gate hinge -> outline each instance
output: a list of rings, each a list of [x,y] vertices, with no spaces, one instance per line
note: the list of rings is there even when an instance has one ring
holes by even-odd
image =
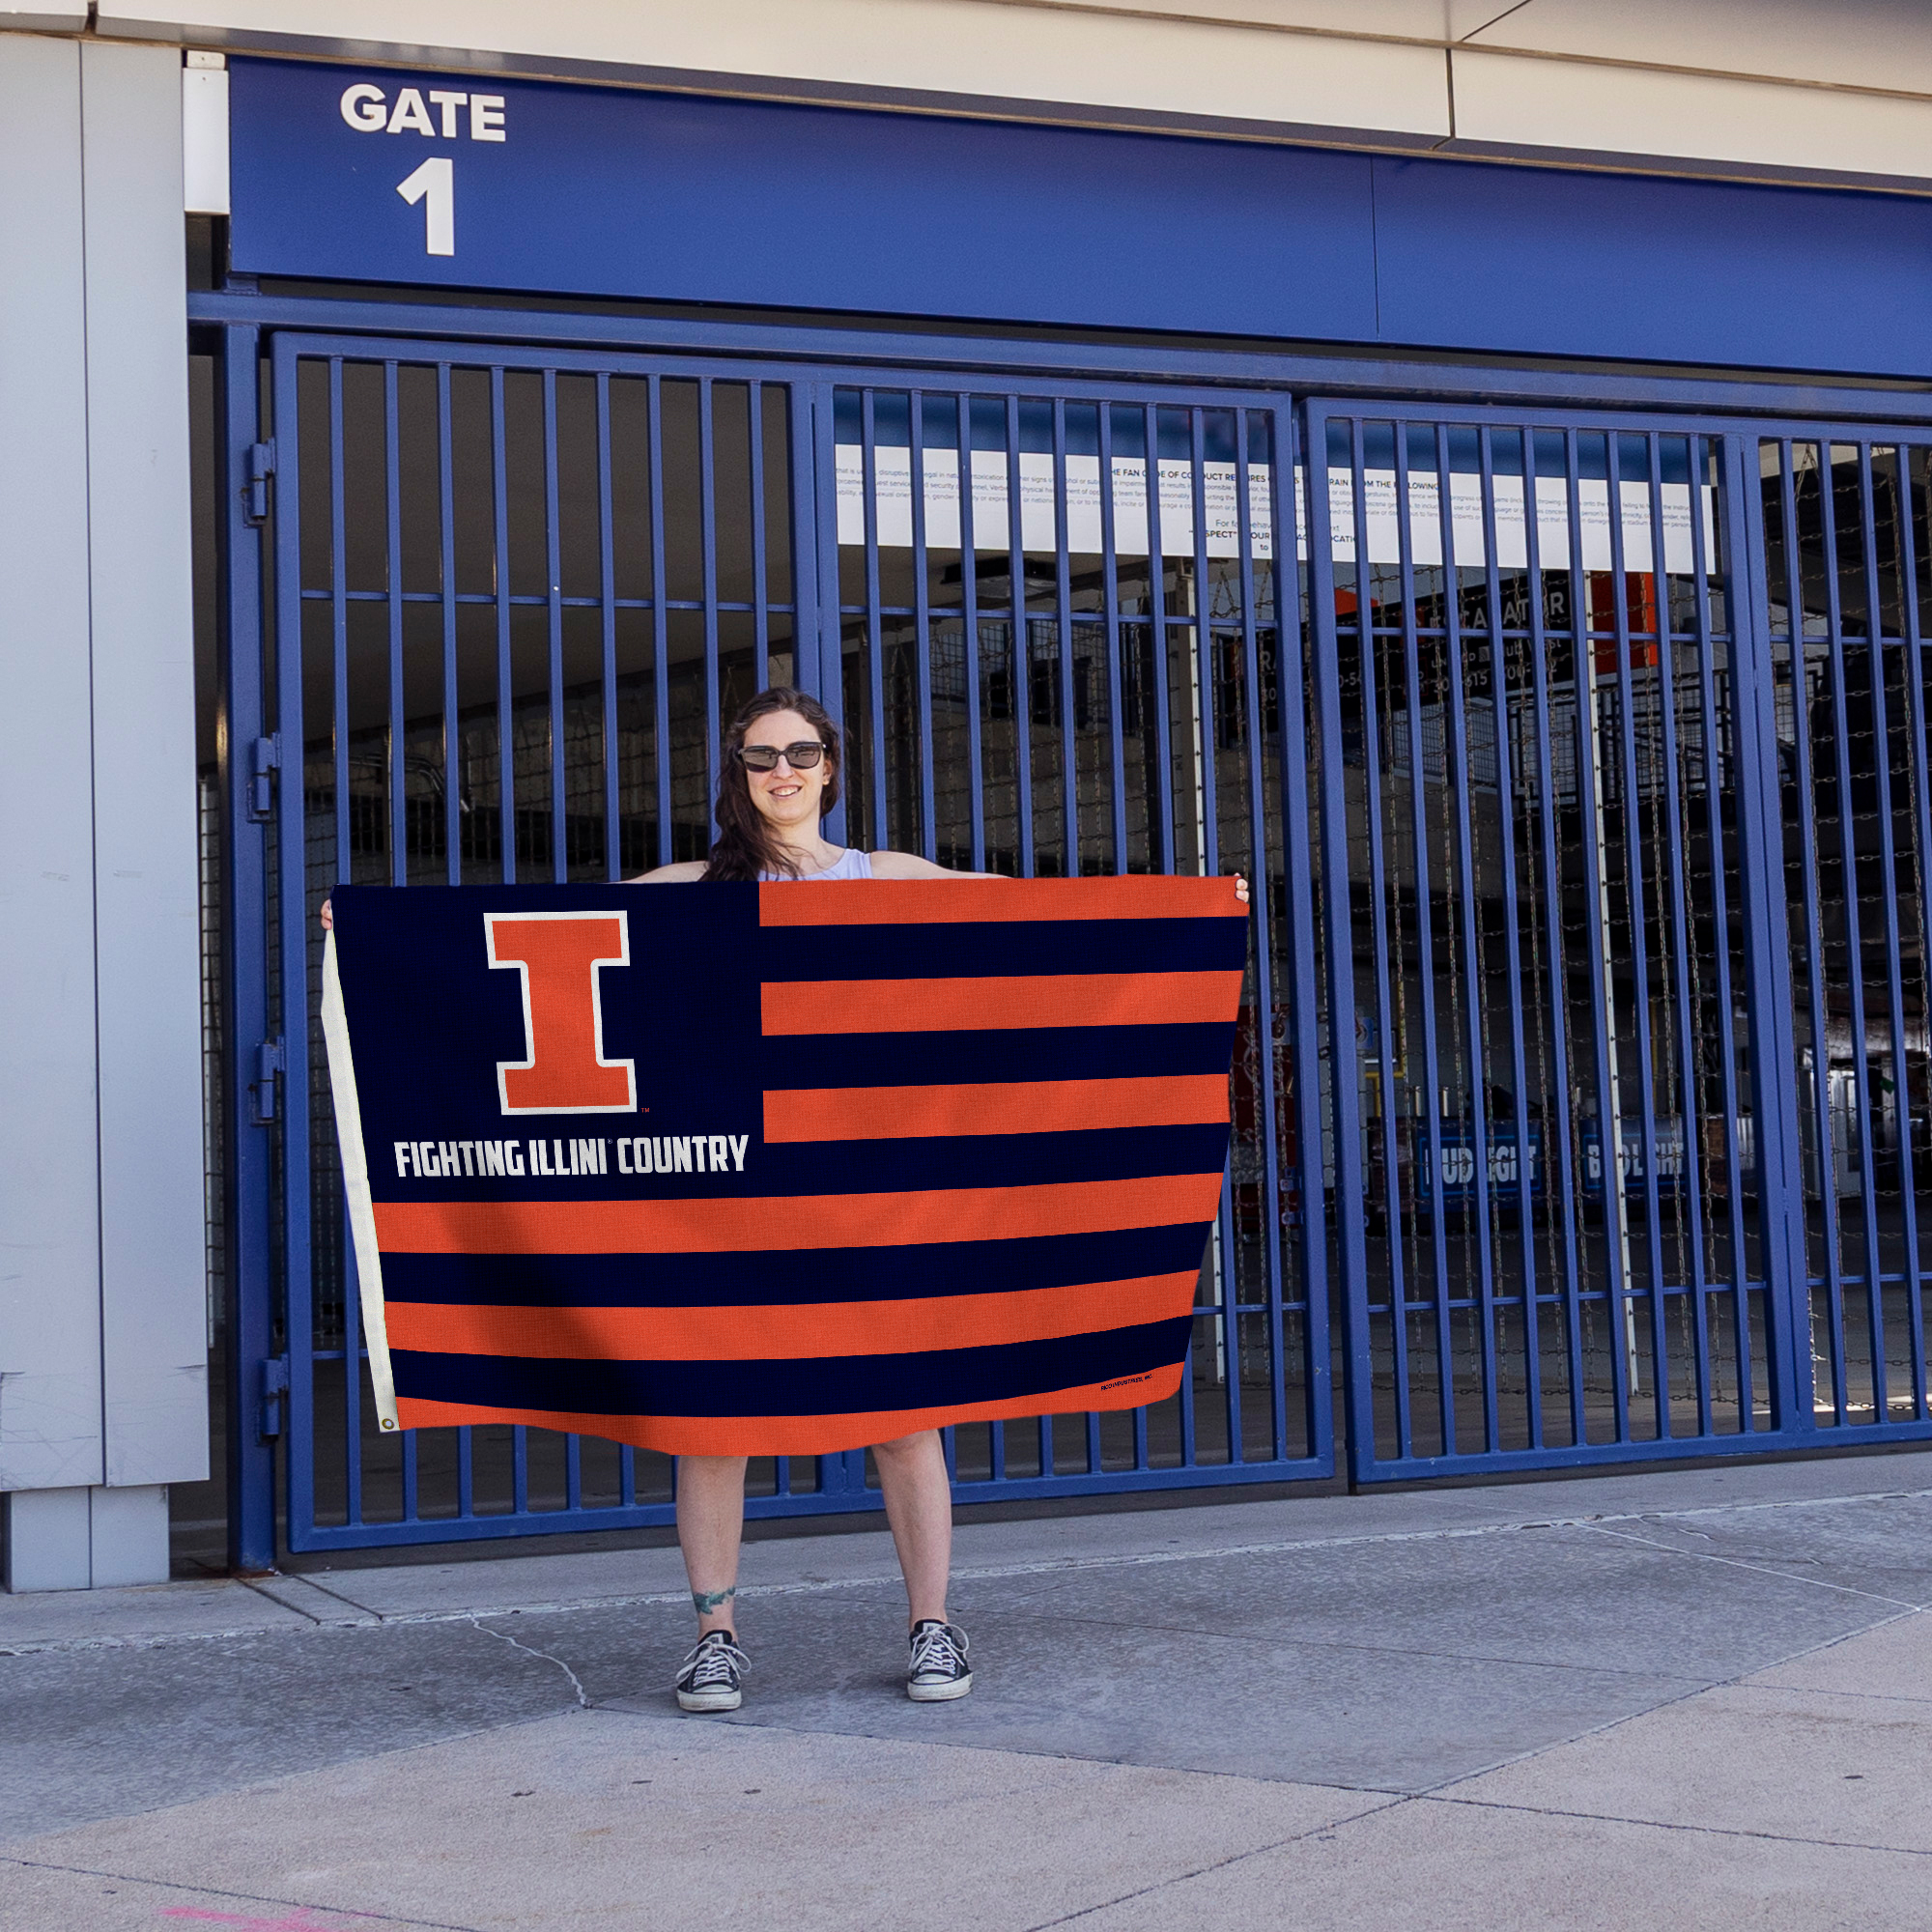
[[[285,1063],[282,1038],[260,1042],[257,1051],[257,1072],[253,1084],[255,1124],[270,1123],[275,1118],[277,1076],[283,1071]]]
[[[273,775],[279,771],[281,763],[280,743],[278,735],[258,738],[253,741],[250,775],[250,786],[247,809],[249,818],[256,822],[266,821],[272,815],[274,804]]]
[[[269,512],[269,480],[275,472],[275,444],[271,441],[258,441],[248,447],[245,466],[244,518],[251,526],[259,526],[267,523]]]
[[[264,1359],[261,1365],[261,1402],[259,1434],[265,1439],[279,1438],[283,1429],[283,1401],[290,1388],[290,1365],[288,1356]]]

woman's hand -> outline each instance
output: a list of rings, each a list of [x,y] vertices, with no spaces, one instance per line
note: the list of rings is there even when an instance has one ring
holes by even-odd
[[[331,902],[326,899],[321,906],[319,915],[321,926],[325,932],[332,931],[332,917]]]
[[[1241,904],[1246,905],[1250,902],[1250,894],[1248,884],[1243,875],[1236,875],[1236,887],[1237,899]]]

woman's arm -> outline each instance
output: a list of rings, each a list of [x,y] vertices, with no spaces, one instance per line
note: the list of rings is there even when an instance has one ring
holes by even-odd
[[[873,877],[883,879],[919,879],[962,877],[984,878],[1004,878],[1009,875],[948,869],[916,855],[891,851],[874,851],[870,856]],[[1244,904],[1249,902],[1249,889],[1244,876],[1235,875],[1237,899]]]
[[[633,884],[655,883],[664,884],[696,882],[702,880],[708,868],[708,862],[677,862],[627,879],[622,883]]]
[[[1006,875],[947,868],[916,855],[893,851],[875,851],[869,855],[873,878],[883,879],[916,879],[958,877],[998,878]]]

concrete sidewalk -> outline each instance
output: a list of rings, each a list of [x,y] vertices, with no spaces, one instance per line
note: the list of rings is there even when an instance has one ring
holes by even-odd
[[[1932,1925],[1932,1454],[1405,1494],[1241,1503],[962,1527],[954,1612],[972,1633],[979,1686],[961,1705],[912,1707],[900,1691],[903,1604],[883,1532],[772,1540],[748,1546],[740,1630],[755,1664],[735,1719],[682,1719],[666,1690],[691,1624],[675,1550],[518,1556],[0,1603],[0,1927],[24,1932],[221,1922],[270,1932],[345,1932],[351,1927],[686,1929],[696,1919],[805,1927],[1036,1929],[1075,1919],[1097,1932],[1247,1921],[1312,1928]]]

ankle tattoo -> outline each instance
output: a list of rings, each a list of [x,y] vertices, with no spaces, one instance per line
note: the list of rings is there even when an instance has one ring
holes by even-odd
[[[736,1597],[736,1587],[735,1583],[721,1590],[709,1591],[693,1590],[691,1594],[694,1606],[700,1616],[709,1614],[718,1610]]]

